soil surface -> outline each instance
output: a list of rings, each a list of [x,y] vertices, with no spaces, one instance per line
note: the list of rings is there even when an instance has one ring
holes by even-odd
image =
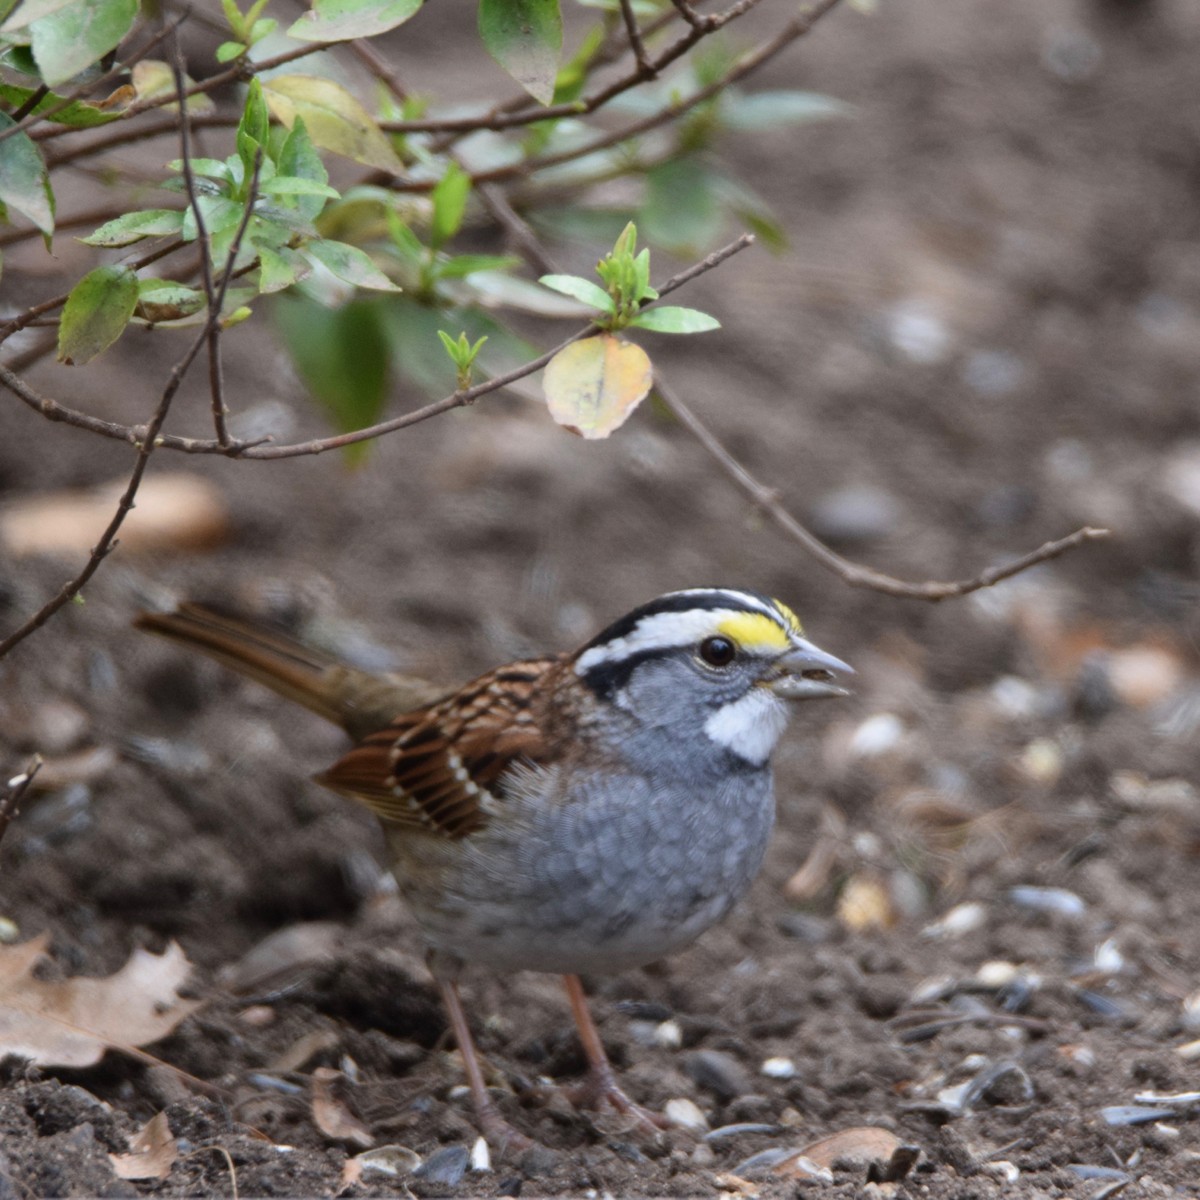
[[[1088,523],[1115,535],[987,592],[934,607],[846,588],[755,515],[684,432],[647,407],[606,444],[585,444],[554,427],[534,399],[499,397],[386,440],[353,472],[334,455],[273,465],[156,458],[154,467],[201,474],[229,506],[227,534],[206,551],[118,549],[75,605],[5,661],[0,703],[0,765],[11,777],[37,749],[48,763],[0,852],[0,914],[8,941],[49,934],[48,978],[112,975],[135,950],[180,945],[195,968],[186,992],[204,1003],[144,1055],[111,1051],[95,1067],[34,1069],[10,1058],[0,1079],[0,1198],[99,1195],[682,1195],[1008,1197],[1200,1196],[1200,407],[1200,129],[1195,118],[1200,15],[1187,0],[918,3],[836,12],[753,86],[814,88],[853,104],[853,117],[728,146],[737,170],[776,206],[794,244],[786,258],[744,253],[680,298],[718,314],[724,331],[701,339],[654,339],[655,362],[759,477],[841,552],[912,579],[964,576]],[[608,1114],[577,1114],[559,1092],[583,1067],[562,988],[549,977],[467,978],[468,1009],[501,1111],[544,1148],[480,1166],[461,1071],[412,926],[389,883],[373,818],[306,780],[342,752],[343,735],[256,686],[129,628],[135,612],[186,597],[217,598],[265,615],[360,664],[454,682],[525,653],[572,648],[608,620],[664,590],[711,582],[760,588],[796,606],[814,640],[858,668],[853,698],[798,713],[777,757],[778,828],[762,878],[732,919],[671,960],[621,977],[587,979],[604,1041],[638,1102],[702,1118],[708,1129],[648,1137]],[[7,501],[122,477],[129,449],[42,420],[10,399],[2,404],[0,490]],[[292,438],[324,432],[285,359],[254,321],[226,338],[228,397],[241,428],[263,422]],[[37,368],[39,386],[113,420],[145,420],[178,343],[130,337],[93,369]],[[4,627],[37,608],[78,560],[10,559],[0,584]],[[160,1111],[178,1145],[165,1179],[119,1180],[111,1158]],[[204,434],[208,400],[200,376],[180,394],[175,431]],[[54,294],[58,280],[13,271],[8,308]],[[898,1143],[921,1152],[900,1182],[867,1180]],[[804,1150],[830,1177],[777,1153]],[[590,251],[556,244],[566,264]]]

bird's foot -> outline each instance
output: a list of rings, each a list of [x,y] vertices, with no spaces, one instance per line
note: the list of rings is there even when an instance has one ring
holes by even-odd
[[[503,1117],[495,1106],[489,1103],[486,1107],[482,1107],[477,1110],[477,1120],[482,1134],[499,1161],[512,1160],[540,1145],[515,1128]]]
[[[577,1109],[596,1109],[606,1106],[632,1119],[634,1124],[655,1135],[670,1127],[670,1122],[661,1114],[637,1104],[621,1089],[611,1069],[604,1067],[592,1067],[582,1082],[575,1086],[564,1090],[566,1096]]]

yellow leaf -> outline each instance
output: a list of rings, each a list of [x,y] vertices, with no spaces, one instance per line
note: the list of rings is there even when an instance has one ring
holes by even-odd
[[[154,99],[177,90],[173,71],[168,63],[158,60],[145,59],[134,64],[131,73],[131,82],[135,99],[139,102]],[[187,98],[187,109],[194,114],[206,114],[215,111],[215,103],[205,94],[199,93]],[[114,107],[114,99],[122,104],[121,95],[125,89],[119,89],[97,107]],[[178,111],[178,103],[173,103],[164,106],[167,111]],[[195,82],[185,74],[184,79],[185,88],[191,87]]]
[[[588,439],[604,438],[621,425],[649,392],[653,374],[651,361],[642,349],[611,334],[603,334],[573,343],[555,355],[545,369],[544,389],[551,414],[558,423]]]
[[[300,75],[283,75],[262,80],[264,97],[272,114],[290,130],[297,116],[302,117],[311,140],[318,146],[370,166],[396,173],[402,172],[403,167],[386,136],[359,102],[338,84],[330,80]]]

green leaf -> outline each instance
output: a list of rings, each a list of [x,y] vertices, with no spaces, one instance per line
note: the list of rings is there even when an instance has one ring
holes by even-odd
[[[691,308],[674,306],[660,306],[643,311],[629,323],[633,326],[661,333],[686,334],[706,332],[720,328],[720,322],[708,314]]]
[[[151,324],[182,319],[207,308],[207,298],[201,290],[170,280],[151,278],[139,281],[136,316],[146,322]]]
[[[609,314],[616,312],[612,297],[596,284],[582,277],[564,274],[551,274],[540,277],[539,281],[542,285],[555,291],[572,297],[591,307]]]
[[[288,196],[313,196],[331,198],[338,198],[340,194],[333,188],[317,181],[293,176],[279,175],[264,183],[259,189],[262,194]]]
[[[456,234],[461,226],[471,185],[470,176],[455,163],[451,163],[432,193],[433,210],[430,233],[431,245],[436,249]]]
[[[73,101],[46,119],[53,123],[75,128],[90,128],[109,123],[120,118],[122,113],[114,111],[107,111],[81,101]],[[0,100],[16,108],[22,107],[34,94],[36,89],[0,82]],[[51,107],[56,107],[64,102],[64,97],[52,92],[45,95],[35,106],[31,112],[38,114]]]
[[[553,99],[563,32],[558,0],[480,0],[478,12],[479,33],[487,50],[505,71],[542,104],[549,104]]]
[[[328,173],[308,134],[303,118],[297,117],[281,146],[277,163],[279,175],[309,180],[322,185],[328,184]],[[325,206],[321,198],[317,197],[298,198],[295,203],[299,212],[308,220],[314,220]]]
[[[35,143],[23,131],[10,135],[0,143],[0,203],[11,206],[24,214],[47,236],[54,232],[54,198],[45,164]],[[6,114],[0,113],[0,130],[10,128],[16,123]]]
[[[803,123],[807,123],[850,115],[854,107],[845,102],[823,94],[797,90],[759,91],[749,95],[730,93],[725,96],[722,112],[722,123],[725,128],[738,131],[758,131]]]
[[[263,92],[272,113],[290,130],[298,116],[302,117],[312,141],[315,145],[367,165],[395,173],[404,170],[388,139],[361,105],[344,88],[330,80],[300,75],[282,75],[263,81]]]
[[[96,62],[116,46],[130,29],[137,14],[138,0],[75,0],[64,7],[33,22],[30,26],[33,54],[45,83],[53,87],[75,76]]]
[[[337,41],[373,36],[396,27],[409,19],[420,9],[422,0],[314,0],[313,9],[293,23],[287,31],[288,36],[304,41]]]
[[[520,265],[522,259],[512,256],[476,255],[461,255],[438,262],[436,266],[436,273],[439,279],[460,279],[482,271],[504,271]]]
[[[224,63],[232,61],[246,53],[246,46],[240,42],[232,41],[227,41],[220,44],[215,51],[215,56],[218,62]]]
[[[573,343],[559,351],[545,368],[544,389],[551,415],[560,424],[588,439],[604,438],[621,425],[649,392],[654,377],[651,362],[643,350],[610,334],[603,334]]]
[[[128,213],[107,222],[98,228],[88,237],[79,240],[90,246],[119,247],[129,245],[147,237],[163,236],[180,233],[185,213],[180,210],[155,209]]]
[[[275,311],[285,343],[302,380],[329,413],[337,430],[346,433],[375,423],[381,416],[388,392],[391,354],[378,300],[360,299],[332,311],[302,297],[280,296]],[[347,451],[354,460],[362,459],[367,443],[352,446]]]
[[[260,272],[259,281],[259,291],[265,293],[271,293],[283,290],[310,274],[311,266],[303,255],[285,246],[257,245]]]
[[[240,222],[243,211],[242,204],[222,196],[200,196],[196,200],[204,221],[206,230],[210,238],[223,230],[233,229]],[[194,241],[198,234],[194,209],[190,205],[184,212],[180,232],[184,241]]]
[[[690,257],[702,254],[718,235],[722,224],[722,214],[716,191],[714,173],[697,156],[685,156],[656,165],[646,173],[647,192],[639,217],[644,234],[651,243]]]
[[[262,85],[256,77],[250,81],[243,113],[237,128],[236,141],[239,158],[243,169],[243,179],[248,181],[252,178],[261,152],[265,166],[269,136],[269,115],[267,105],[264,99]]]
[[[68,365],[80,365],[100,354],[118,339],[132,316],[138,300],[139,290],[136,274],[127,267],[102,266],[86,274],[71,291],[62,311],[58,340],[58,361]]]
[[[396,292],[401,290],[379,269],[365,252],[358,248],[342,242],[325,239],[315,239],[304,246],[304,252],[322,265],[338,278],[353,285],[376,290]]]
[[[204,157],[192,157],[189,162],[193,176],[216,178],[226,182],[232,181],[233,173],[230,166],[230,161],[237,163],[238,159],[222,160]],[[183,159],[173,160],[167,164],[169,170],[183,173]]]

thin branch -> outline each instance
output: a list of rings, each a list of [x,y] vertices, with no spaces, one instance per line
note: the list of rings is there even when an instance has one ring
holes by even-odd
[[[611,100],[651,78],[639,67],[589,95],[575,101],[546,106],[530,104],[527,96],[495,106],[485,113],[459,118],[446,118],[415,121],[383,121],[379,126],[387,132],[435,132],[451,134],[463,134],[484,130],[497,131],[561,117],[580,117],[589,115],[608,104]],[[724,13],[710,17],[712,25],[702,30],[690,29],[648,62],[648,69],[655,75],[683,56],[707,34],[740,17],[762,0],[743,0]],[[647,32],[652,32],[664,23],[660,21],[647,27]],[[445,150],[444,143],[431,147],[436,153]]]
[[[44,763],[41,757],[35,754],[23,772],[8,781],[4,794],[0,801],[0,842],[2,842],[10,824],[17,816],[20,802]]]
[[[690,3],[685,0],[673,0],[673,5],[683,19],[695,29],[707,31],[710,27],[710,23],[716,18],[710,16],[697,13]]]
[[[1085,527],[1006,563],[991,567],[970,578],[954,581],[927,581],[916,583],[901,580],[853,562],[836,553],[817,538],[781,504],[776,490],[763,484],[725,448],[716,436],[672,389],[656,378],[656,391],[667,408],[709,453],[725,473],[767,516],[808,554],[850,586],[867,588],[893,596],[936,602],[990,587],[1033,566],[1060,556],[1086,542],[1110,537],[1109,530]]]
[[[632,0],[620,0],[620,7],[627,34],[639,71],[647,77],[652,78],[657,75],[657,71],[649,59],[647,53],[632,5]]]
[[[570,150],[476,173],[472,183],[498,182],[525,177],[543,170],[583,158],[631,139],[672,121],[758,69],[793,42],[809,33],[815,23],[835,7],[841,0],[820,0],[788,22],[779,32],[739,58],[719,79],[645,118]],[[423,182],[407,190],[429,190]]]
[[[13,113],[9,114],[12,121],[18,124],[31,114],[34,110],[49,93],[49,86],[43,83],[36,88],[25,101]]]
[[[544,367],[554,355],[567,346],[593,333],[596,325],[589,323],[543,355],[504,374],[452,394],[399,417],[342,435],[280,446],[232,442],[226,446],[215,440],[185,438],[172,435],[159,436],[159,446],[186,453],[217,454],[240,458],[277,459],[318,454],[381,436],[420,423],[444,412],[471,404],[483,396],[498,391]],[[50,420],[62,422],[114,439],[140,444],[136,430],[86,414],[40,394],[15,373],[0,365],[0,382],[31,408]],[[711,254],[699,263],[674,276],[658,287],[659,297],[663,298],[752,244],[754,239],[749,235],[743,235],[731,244]]]
[[[200,271],[209,317],[206,327],[213,422],[217,440],[224,446],[230,442],[226,421],[220,343],[219,306],[214,285],[211,261],[211,248],[206,224],[197,193],[191,158],[191,119],[184,96],[186,79],[178,37],[172,40],[171,65],[180,108],[179,134],[183,174],[188,202],[195,220],[197,232],[196,239],[200,247]],[[252,209],[255,189],[252,185],[246,213]],[[226,275],[231,267],[231,263],[227,266]]]
[[[21,626],[0,643],[0,658],[43,625],[58,611],[77,596],[117,544],[116,537],[125,519],[135,504],[135,499],[151,455],[162,443],[161,432],[176,393],[201,348],[208,343],[212,326],[219,321],[220,307],[210,310],[206,324],[180,361],[173,367],[155,412],[146,426],[131,430],[137,450],[137,457],[127,486],[110,521],[80,572]],[[230,276],[229,266],[235,260],[252,211],[261,160],[261,150],[256,161],[245,210],[230,247],[225,275]],[[218,442],[217,447],[224,452],[230,452],[234,447]]]

